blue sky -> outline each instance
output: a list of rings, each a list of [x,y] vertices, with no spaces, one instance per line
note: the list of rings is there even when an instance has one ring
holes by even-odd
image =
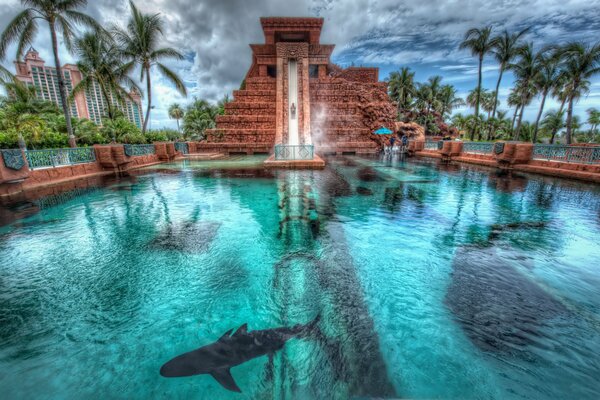
[[[579,40],[589,43],[600,41],[600,0],[535,0],[531,1],[509,0],[490,1],[472,0],[430,1],[367,0],[297,0],[293,1],[271,0],[137,0],[138,7],[147,12],[160,12],[163,16],[166,28],[165,44],[179,48],[187,55],[185,62],[169,63],[185,79],[190,95],[184,99],[157,73],[153,73],[155,109],[152,118],[152,128],[175,127],[175,122],[168,119],[167,108],[173,102],[186,103],[196,96],[214,101],[238,88],[251,62],[249,43],[263,43],[263,38],[259,22],[260,16],[318,16],[326,18],[321,42],[336,44],[333,61],[343,66],[351,64],[380,67],[380,79],[403,66],[410,66],[416,73],[416,80],[423,81],[434,74],[444,76],[444,82],[455,85],[463,97],[476,85],[477,68],[476,61],[468,52],[457,50],[466,29],[492,24],[498,33],[504,29],[515,31],[528,27],[532,28],[526,40],[533,42],[536,47]],[[94,0],[89,2],[86,11],[105,24],[124,22],[129,12],[128,2],[124,0]],[[591,107],[600,108],[600,75],[592,81],[590,93],[577,104],[575,112],[585,118],[585,110]],[[19,0],[4,0],[0,6],[0,27],[4,27],[20,8]],[[484,87],[491,89],[495,87],[499,68],[489,56],[484,65]],[[52,60],[46,31],[42,28],[34,45],[48,62]],[[509,72],[504,79],[500,91],[501,109],[508,110],[505,100],[513,81]],[[526,110],[525,119],[535,119],[539,103],[535,100]],[[64,62],[74,61],[63,49],[62,56]],[[546,109],[557,108],[557,103],[550,99]],[[5,60],[4,65],[12,68],[10,60]],[[456,112],[472,112],[466,108]]]

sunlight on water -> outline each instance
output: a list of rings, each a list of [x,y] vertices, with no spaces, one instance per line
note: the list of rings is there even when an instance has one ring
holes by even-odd
[[[110,179],[96,187],[7,207],[0,212],[0,323],[0,392],[4,398],[69,399],[87,398],[334,399],[373,397],[505,399],[563,398],[598,399],[600,368],[600,187],[534,176],[503,176],[486,169],[429,162],[349,157],[330,159],[324,171],[274,171],[261,168],[264,157],[239,156],[224,160],[155,165],[118,180]],[[319,315],[318,328],[290,339],[269,364],[268,356],[254,358],[230,369],[242,395],[227,390],[208,374],[174,379],[159,376],[160,367],[173,357],[217,341],[225,332],[247,323],[249,331],[307,324]]]

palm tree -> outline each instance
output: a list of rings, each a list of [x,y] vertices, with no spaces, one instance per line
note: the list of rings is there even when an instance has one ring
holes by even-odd
[[[174,103],[169,107],[168,112],[169,118],[174,119],[176,120],[177,124],[177,129],[180,133],[180,129],[179,120],[183,118],[184,116],[184,111],[178,103]]]
[[[18,42],[17,53],[18,60],[22,57],[26,46],[31,45],[38,31],[38,19],[48,22],[58,82],[61,104],[65,117],[70,146],[75,147],[75,139],[71,122],[71,118],[63,72],[59,56],[57,32],[62,34],[62,38],[67,48],[70,49],[73,37],[74,24],[92,28],[98,31],[103,30],[93,18],[77,10],[87,5],[87,0],[21,0],[21,4],[27,8],[17,15],[8,25],[0,37],[0,59],[4,59],[8,47],[14,42]]]
[[[491,50],[494,43],[491,36],[492,31],[492,27],[488,26],[480,29],[476,28],[471,29],[466,33],[463,41],[460,45],[459,49],[469,49],[472,55],[478,57],[479,64],[478,65],[478,78],[477,93],[475,105],[475,115],[478,116],[479,112],[480,96],[482,81],[482,68],[484,57]],[[471,140],[473,140],[475,135],[477,132],[473,131],[471,134]],[[475,130],[478,130],[478,126],[476,125]]]
[[[558,111],[549,110],[545,115],[541,123],[542,129],[547,132],[550,132],[551,136],[550,143],[553,144],[556,135],[561,129],[565,127],[564,117],[564,113],[562,110]]]
[[[205,100],[195,99],[187,108],[184,116],[183,129],[186,136],[203,140],[205,131],[216,126],[216,117],[219,113],[217,108],[212,105]]]
[[[487,112],[487,118],[490,119],[492,111],[496,108],[498,104],[497,97],[497,92],[491,92],[487,91],[482,92],[480,101],[481,103],[481,107],[483,111]]]
[[[3,102],[6,109],[8,118],[13,119],[22,114],[36,114],[55,113],[58,111],[56,105],[51,102],[39,99],[36,95],[35,88],[31,86],[30,87],[19,81],[6,83],[5,82],[4,86],[8,96]]]
[[[115,109],[116,105],[124,105],[127,99],[131,99],[130,92],[123,87],[125,85],[139,93],[141,91],[137,84],[128,76],[132,66],[124,63],[113,40],[108,35],[96,33],[87,33],[74,41],[74,52],[78,59],[77,66],[82,74],[82,79],[72,90],[71,101],[75,94],[83,92],[94,92],[97,85],[101,94],[108,118],[113,121],[117,114]]]
[[[417,103],[420,104],[421,108],[425,110],[427,114],[439,110],[441,104],[440,99],[440,95],[442,87],[441,82],[443,77],[435,75],[429,78],[427,82],[417,84],[417,93],[415,94],[417,98]]]
[[[600,123],[600,112],[598,109],[594,108],[590,108],[587,110],[588,116],[587,122],[591,127],[591,132],[594,137],[595,137],[597,128]]]
[[[503,74],[510,64],[513,61],[521,47],[520,41],[521,37],[530,29],[528,28],[515,34],[511,34],[506,30],[500,35],[496,36],[493,40],[492,48],[491,52],[494,56],[500,66],[499,71],[499,75],[496,86],[495,95],[494,107],[492,111],[492,118],[495,118],[498,98],[499,89]]]
[[[511,89],[511,90],[507,100],[507,104],[511,107],[514,106],[515,108],[514,114],[512,119],[511,130],[514,130],[514,125],[518,114],[522,104],[521,103],[522,99],[517,87],[515,87]]]
[[[453,109],[465,105],[464,99],[457,97],[457,90],[451,85],[443,85],[440,90],[439,97],[440,103],[440,114],[444,117],[447,115],[451,114]]]
[[[536,92],[535,81],[538,71],[538,55],[534,52],[532,43],[529,44],[521,48],[518,53],[519,58],[516,63],[511,63],[509,67],[513,72],[517,80],[517,84],[518,90],[521,96],[521,107],[517,122],[517,124],[513,138],[515,140],[519,140],[520,129],[522,124],[522,120],[525,106],[529,104]]]
[[[1,65],[0,66],[0,85],[4,85],[8,83],[14,83],[15,79],[11,72]]]
[[[389,91],[391,99],[397,102],[398,106],[398,118],[401,114],[401,111],[409,109],[412,98],[415,94],[416,89],[414,81],[414,77],[415,73],[410,71],[409,67],[402,67],[399,71],[390,73],[389,80]]]
[[[541,103],[534,127],[534,130],[531,142],[536,143],[539,124],[544,108],[547,95],[556,85],[560,83],[559,79],[560,71],[557,57],[545,55],[542,53],[539,58],[538,62],[539,70],[536,75],[534,84],[536,85],[536,89],[541,95]]]
[[[460,113],[456,113],[452,118],[451,122],[452,126],[456,127],[460,132],[464,131],[467,125],[467,118]]]
[[[492,111],[497,107],[497,96],[496,92],[487,92],[487,91],[481,94],[481,106],[483,111],[487,112],[487,122],[488,120],[487,128],[488,130],[487,139],[490,140],[492,133],[494,120],[491,116]],[[481,140],[481,133],[480,131],[478,139]]]
[[[229,95],[230,94],[225,94],[222,99],[218,101],[217,106],[217,111],[218,115],[224,115],[225,113],[225,105],[229,103],[231,101]]]
[[[589,79],[600,72],[600,43],[591,46],[587,46],[581,43],[573,43],[565,45],[561,52],[564,61],[562,74],[567,83],[568,91],[568,105],[566,127],[566,140],[567,144],[571,144],[573,127],[573,108],[575,101],[581,97],[583,87]]]
[[[155,65],[162,75],[175,86],[180,93],[185,96],[187,92],[184,84],[179,76],[159,61],[167,58],[184,59],[183,55],[173,48],[158,48],[160,38],[163,34],[163,23],[159,14],[144,14],[140,12],[134,3],[130,0],[132,14],[125,29],[117,28],[113,29],[116,41],[120,45],[122,53],[131,65],[139,65],[141,69],[141,80],[146,79],[147,91],[147,105],[146,116],[144,120],[142,132],[145,134],[152,107],[151,77],[150,73]]]

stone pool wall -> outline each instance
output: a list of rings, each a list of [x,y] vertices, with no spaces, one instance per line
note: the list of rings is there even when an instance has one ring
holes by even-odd
[[[499,142],[488,144],[493,146],[491,151],[483,151],[479,153],[465,150],[465,142],[459,141],[443,141],[434,148],[427,148],[424,141],[413,141],[409,143],[408,155],[436,158],[446,161],[455,161],[475,164],[504,169],[541,174],[552,176],[595,182],[600,183],[600,160],[595,160],[591,163],[572,161],[566,162],[555,160],[534,159],[534,147],[533,143],[515,142]]]
[[[70,181],[125,172],[138,168],[163,162],[169,162],[183,155],[176,150],[174,142],[165,143],[159,142],[151,145],[141,146],[133,146],[128,149],[123,144],[111,145],[94,145],[95,161],[68,165],[41,167],[34,169],[30,169],[25,152],[21,150],[0,151],[0,200],[9,202],[16,198],[25,191],[36,189],[52,185],[60,185]],[[136,152],[141,153],[140,148],[147,154],[136,154]]]

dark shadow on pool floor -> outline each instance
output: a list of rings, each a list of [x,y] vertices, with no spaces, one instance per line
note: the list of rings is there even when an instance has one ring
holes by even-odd
[[[451,281],[446,294],[445,302],[470,340],[481,350],[514,354],[526,352],[528,345],[536,344],[544,338],[544,328],[550,326],[553,318],[563,315],[567,312],[566,307],[556,299],[506,261],[499,257],[494,247],[464,246],[457,251],[454,260]]]

